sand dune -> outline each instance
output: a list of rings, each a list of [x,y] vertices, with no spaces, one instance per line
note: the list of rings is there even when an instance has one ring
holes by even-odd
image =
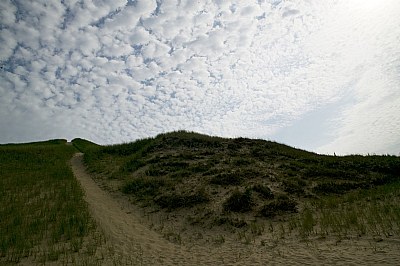
[[[232,239],[220,245],[188,245],[184,243],[178,244],[170,242],[154,231],[139,217],[139,213],[126,208],[114,197],[100,188],[86,172],[82,159],[82,154],[76,154],[71,161],[73,172],[84,189],[91,213],[100,227],[105,233],[110,243],[121,256],[129,258],[125,261],[134,261],[139,262],[143,265],[400,265],[400,239],[383,239],[378,241],[366,238],[343,240],[338,242],[333,239],[319,239],[303,242],[296,238],[283,239],[278,242],[266,242],[262,245],[258,244],[244,244]]]

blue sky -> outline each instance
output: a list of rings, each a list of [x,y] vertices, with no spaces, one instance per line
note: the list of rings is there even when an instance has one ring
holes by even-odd
[[[400,15],[400,0],[335,0],[319,1],[281,0],[235,1],[144,0],[48,1],[1,0],[0,7],[0,143],[23,142],[56,138],[85,138],[101,144],[121,143],[174,130],[183,129],[219,136],[269,139],[316,152],[343,154],[357,153],[400,154]]]

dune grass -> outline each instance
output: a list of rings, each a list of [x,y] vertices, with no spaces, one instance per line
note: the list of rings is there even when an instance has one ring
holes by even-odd
[[[120,145],[103,146],[81,139],[75,139],[72,146],[65,145],[67,141],[61,140],[24,144],[0,145],[0,264],[13,264],[21,262],[36,264],[109,265],[141,264],[134,259],[125,257],[110,247],[103,248],[106,242],[90,216],[80,187],[67,164],[74,152],[80,151],[85,153],[84,161],[94,176],[102,176],[102,181],[120,185],[120,191],[145,209],[145,215],[154,215],[155,225],[151,225],[170,241],[179,244],[185,244],[188,239],[221,245],[232,240],[247,244],[272,245],[271,239],[293,238],[302,240],[360,238],[377,241],[388,238],[398,239],[400,235],[400,158],[396,156],[324,156],[292,148],[278,143],[261,140],[219,138],[189,132],[179,131]],[[215,226],[219,234],[212,235]],[[201,232],[198,237],[192,232]]]
[[[83,262],[88,261],[82,258],[93,257],[92,263],[98,260],[93,258],[97,247],[105,240],[96,231],[95,223],[90,217],[87,206],[83,198],[82,190],[74,177],[68,162],[76,150],[73,146],[67,146],[65,140],[52,140],[52,141],[24,144],[0,145],[0,263],[17,263],[24,259],[36,263],[44,263],[48,261],[59,261],[63,263],[75,261],[77,253]]]
[[[314,236],[318,236],[322,237],[332,235],[339,237],[356,236],[361,237],[367,235],[373,237],[388,237],[400,235],[400,182],[399,181],[368,189],[361,189],[350,192],[341,196],[331,195],[320,198],[307,201],[304,208],[298,216],[293,219],[291,225],[300,229],[299,231],[303,237]]]
[[[200,225],[202,232],[216,226],[223,227],[225,231],[212,239],[213,243],[222,244],[230,238],[227,231],[238,235],[237,239],[245,244],[254,243],[256,239],[265,244],[265,234],[279,238],[299,235],[301,239],[334,237],[341,238],[350,237],[385,238],[400,237],[400,158],[396,156],[324,156],[292,148],[278,143],[261,140],[217,138],[189,132],[179,131],[133,142],[108,146],[101,146],[83,139],[75,139],[72,146],[61,140],[22,144],[0,145],[0,264],[10,264],[27,261],[36,264],[55,262],[59,264],[102,265],[106,256],[112,259],[117,252],[103,249],[106,242],[90,216],[80,187],[73,175],[68,163],[72,155],[78,151],[85,153],[85,163],[93,174],[103,177],[104,182],[119,182],[121,192],[152,212],[164,211],[163,215],[178,217],[180,229],[175,221],[168,226],[167,220],[159,222],[163,229],[162,234],[172,242],[183,243],[185,236],[183,228]],[[110,259],[109,263],[122,264],[122,260]]]
[[[257,227],[252,221],[271,222],[271,228],[276,226],[276,219],[283,221],[274,231],[284,235],[295,230],[303,237],[311,236],[356,234],[381,235],[398,234],[398,211],[399,207],[396,192],[400,178],[400,158],[396,156],[325,156],[297,149],[275,142],[241,138],[231,139],[215,137],[184,131],[177,131],[130,143],[92,148],[88,149],[85,158],[88,168],[96,174],[103,176],[103,182],[119,182],[121,191],[144,207],[154,206],[156,210],[179,213],[183,209],[190,209],[197,215],[188,217],[189,224],[195,224],[207,228],[215,226],[233,226],[242,232]],[[197,195],[201,190],[201,198]]]
[[[87,152],[87,151],[96,149],[101,147],[101,146],[97,144],[87,140],[79,138],[76,138],[71,141],[74,147],[79,151],[83,153]]]

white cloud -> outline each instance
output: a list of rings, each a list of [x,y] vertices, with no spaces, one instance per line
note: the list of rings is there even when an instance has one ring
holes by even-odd
[[[133,34],[130,35],[129,41],[134,45],[138,45],[143,44],[141,45],[148,43],[150,39],[150,34],[142,27],[139,26],[134,28]]]
[[[17,41],[12,32],[11,32],[7,29],[1,29],[0,32],[0,60],[5,61],[9,59],[13,54],[14,50],[15,49],[17,45]]]
[[[144,17],[148,16],[156,9],[157,5],[156,0],[137,0],[135,3],[135,7],[140,14],[141,12],[141,16],[145,16]]]
[[[106,30],[112,32],[112,31],[121,30],[128,30],[135,27],[139,20],[141,15],[139,10],[138,10],[136,6],[128,6],[124,8],[119,12],[119,13],[111,18],[106,20],[105,26]]]
[[[77,32],[76,43],[74,44],[81,52],[84,57],[87,57],[91,55],[95,55],[98,50],[100,49],[101,45],[95,31],[92,27],[89,27],[82,31]]]
[[[8,26],[12,26],[15,22],[15,14],[17,9],[16,8],[10,0],[5,0],[0,2],[0,20],[2,25]]]
[[[215,135],[234,136],[268,137],[299,119],[306,113],[332,103],[339,103],[348,92],[355,97],[351,104],[341,105],[336,120],[331,121],[333,137],[318,150],[330,153],[332,147],[345,152],[387,151],[399,144],[397,112],[399,95],[395,90],[399,85],[399,20],[397,16],[400,6],[395,0],[389,0],[381,5],[364,5],[356,0],[330,2],[312,1],[237,1],[144,0],[132,1],[121,0],[77,1],[70,0],[58,3],[1,1],[0,6],[0,62],[3,67],[0,73],[1,85],[0,123],[10,123],[9,127],[0,129],[0,142],[41,139],[61,134],[70,138],[79,136],[103,143],[112,143],[130,140],[176,129],[194,130]],[[27,124],[32,131],[26,133],[19,133],[22,124]],[[366,149],[364,143],[374,143],[374,148]],[[11,121],[6,114],[14,111]]]

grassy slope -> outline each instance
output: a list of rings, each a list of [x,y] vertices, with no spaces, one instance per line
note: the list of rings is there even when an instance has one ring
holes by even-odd
[[[77,253],[81,258],[94,257],[96,246],[100,245],[100,237],[96,243],[92,241],[95,234],[95,226],[89,215],[86,203],[83,199],[83,192],[73,175],[68,163],[71,157],[76,151],[75,147],[66,145],[66,140],[50,140],[52,141],[23,144],[0,145],[0,262],[17,262],[23,259],[43,263],[47,261],[78,262],[73,258]],[[90,261],[86,259],[82,259],[82,263]]]
[[[208,228],[216,226],[226,226],[251,229],[254,220],[271,220],[283,219],[288,222],[286,231],[295,229],[303,235],[318,234],[345,234],[349,232],[364,234],[399,234],[399,189],[400,158],[393,156],[348,156],[342,157],[318,155],[273,142],[261,140],[240,139],[227,139],[180,131],[124,144],[100,147],[90,146],[85,151],[85,161],[91,171],[99,177],[103,177],[103,182],[118,183],[121,191],[131,196],[134,201],[154,211],[164,211],[181,214],[186,224]]]
[[[79,138],[76,138],[72,140],[72,143],[75,148],[81,152],[84,153],[89,150],[94,150],[92,149],[100,148],[101,146],[97,144],[87,140]]]
[[[399,179],[400,165],[399,158],[394,156],[348,156],[344,157],[322,156],[268,141],[244,139],[226,139],[185,132],[173,132],[156,137],[118,145],[103,146],[81,139],[72,140],[75,147],[65,145],[66,140],[60,140],[23,144],[0,145],[0,263],[24,260],[39,262],[57,261],[61,263],[102,264],[97,251],[105,240],[95,230],[95,226],[89,215],[82,193],[67,163],[76,149],[85,153],[85,161],[91,171],[105,183],[118,184],[119,190],[153,213],[164,213],[166,217],[176,217],[172,222],[159,219],[159,230],[171,241],[180,242],[183,230],[188,227],[199,228],[202,233],[213,228],[224,228],[228,234],[214,236],[213,242],[223,243],[229,233],[236,232],[239,239],[247,243],[260,235],[274,234],[278,237],[290,234],[303,237],[314,236],[325,237],[331,235],[337,236],[360,235],[385,237],[400,236],[400,184]],[[193,231],[187,230],[189,237],[194,236]],[[104,256],[113,256],[109,252]]]

